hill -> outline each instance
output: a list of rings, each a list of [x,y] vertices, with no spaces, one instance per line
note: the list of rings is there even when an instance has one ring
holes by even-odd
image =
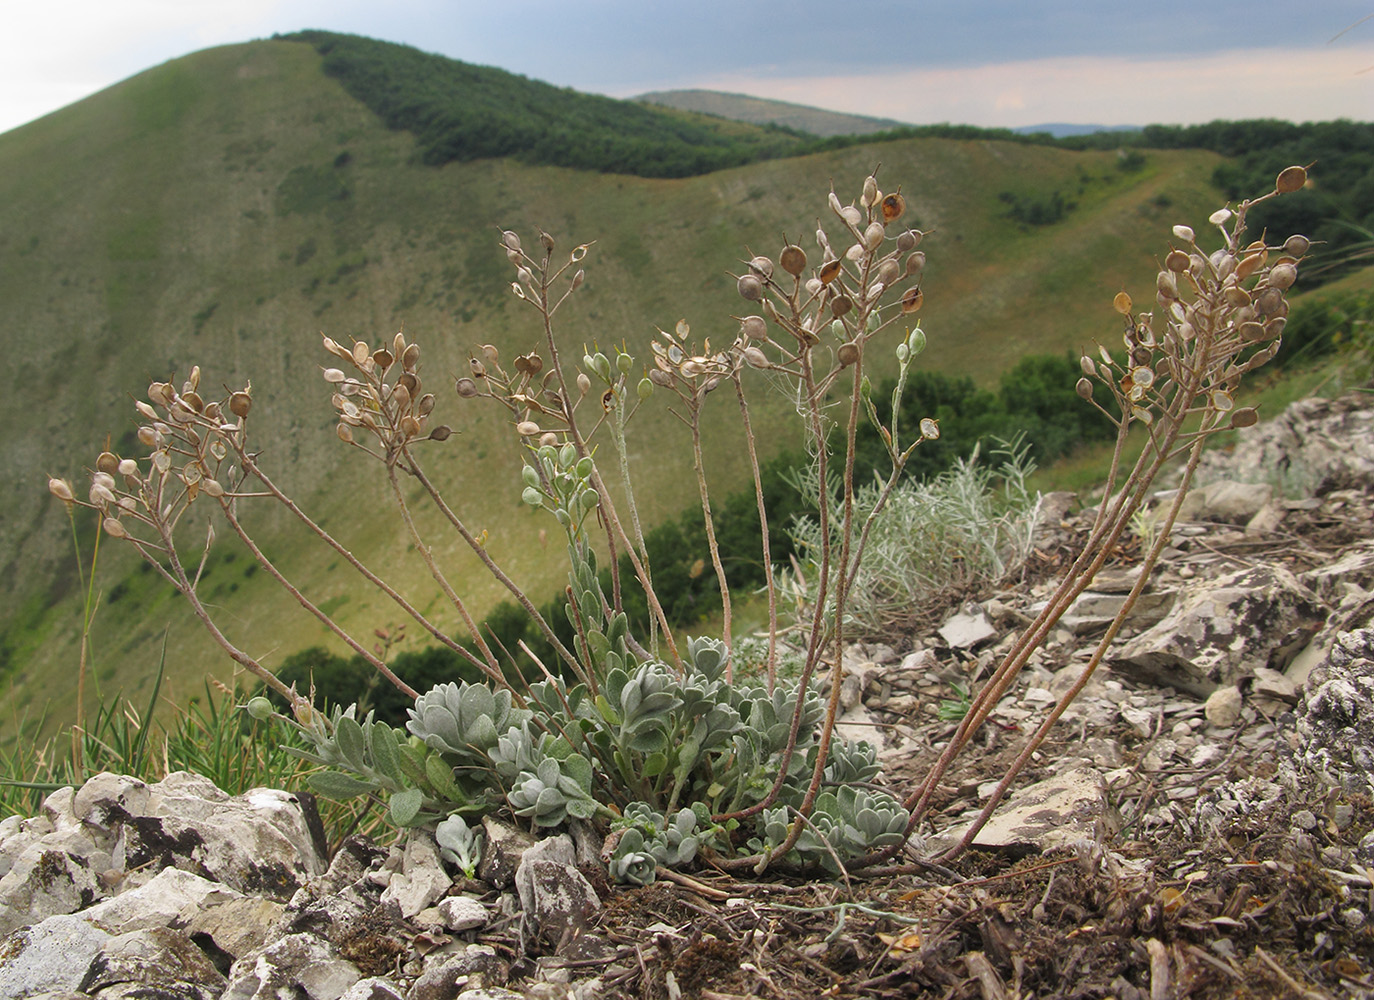
[[[642,355],[653,330],[685,316],[698,332],[728,334],[740,306],[731,277],[746,247],[775,253],[782,235],[810,232],[831,184],[851,192],[878,160],[886,183],[903,186],[913,224],[927,230],[925,365],[990,381],[1028,351],[1063,351],[1115,330],[1111,294],[1153,282],[1153,254],[1172,223],[1203,218],[1218,198],[1209,183],[1220,158],[1195,149],[1146,154],[1125,170],[1117,153],[975,139],[914,138],[860,145],[670,180],[608,174],[501,158],[427,164],[424,142],[388,125],[325,71],[326,59],[310,44],[275,39],[209,50],[162,65],[0,138],[0,342],[13,367],[12,390],[0,398],[4,501],[0,510],[0,644],[12,712],[70,712],[80,588],[64,509],[42,489],[47,475],[80,476],[109,437],[114,451],[136,454],[131,396],[198,363],[213,387],[253,382],[258,425],[274,428],[262,460],[357,552],[426,606],[437,601],[432,584],[411,562],[381,484],[334,439],[318,334],[375,341],[403,328],[424,346],[424,371],[456,429],[439,472],[474,524],[489,532],[489,551],[539,595],[561,586],[520,500],[510,428],[491,412],[465,408],[442,386],[483,343],[523,352],[537,335],[510,292],[508,266],[497,245],[498,227],[549,230],[563,247],[594,239],[586,287],[563,321],[568,343],[623,342]],[[183,700],[207,672],[231,672],[166,586],[108,543],[100,550],[103,599],[92,636],[93,665],[102,690],[147,688],[167,630],[168,696]],[[209,589],[268,663],[323,638],[320,626],[289,608],[243,554],[222,543],[211,552]],[[248,510],[289,575],[352,626],[370,631],[395,617],[266,512]],[[641,452],[640,490],[650,519],[679,511],[692,473],[685,450],[656,446]],[[731,487],[744,475],[740,450],[721,424],[707,428],[712,477]],[[787,445],[787,401],[757,415],[766,448]],[[644,414],[643,440],[677,440],[674,420],[658,408]],[[1057,202],[1060,215],[1031,225],[1027,206]],[[474,603],[480,612],[497,594],[475,576]],[[464,565],[445,535],[435,535],[436,554]],[[93,526],[77,523],[89,557]]]
[[[895,120],[830,111],[805,105],[738,94],[696,89],[651,92],[639,95],[636,101],[705,114],[756,125],[773,125],[821,137],[849,135],[863,135],[906,127],[910,124]]]

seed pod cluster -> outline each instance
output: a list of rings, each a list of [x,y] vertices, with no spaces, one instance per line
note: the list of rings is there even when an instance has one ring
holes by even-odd
[[[855,364],[862,366],[864,344],[899,318],[912,315],[925,304],[921,283],[927,256],[917,249],[925,234],[919,229],[897,224],[907,216],[908,200],[900,191],[883,192],[875,173],[865,177],[856,200],[846,204],[834,189],[828,195],[829,209],[841,228],[828,233],[824,224],[815,233],[820,262],[812,266],[804,249],[796,243],[784,240],[774,269],[771,258],[753,254],[735,280],[742,299],[757,306],[757,313],[741,319],[740,336],[729,352],[750,367],[788,371],[801,355],[821,345],[825,330],[836,340],[826,348],[833,363],[831,376]],[[668,355],[669,343],[657,345],[659,375],[649,374],[655,384],[668,384],[683,375],[682,362]],[[916,353],[904,339],[891,346],[903,365]]]
[[[1246,219],[1253,202],[1244,202],[1235,208],[1218,209],[1208,219],[1221,235],[1222,245],[1209,253],[1201,248],[1191,226],[1175,225],[1172,235],[1185,245],[1170,248],[1155,279],[1155,312],[1138,313],[1129,295],[1118,292],[1113,305],[1123,319],[1122,355],[1099,345],[1100,362],[1084,356],[1077,394],[1092,400],[1094,379],[1109,387],[1125,420],[1147,423],[1166,417],[1174,427],[1190,412],[1204,411],[1203,431],[1249,426],[1258,419],[1252,407],[1237,407],[1236,394],[1245,375],[1271,359],[1278,350],[1288,310],[1286,294],[1296,282],[1302,256],[1311,248],[1308,238],[1295,234],[1277,246],[1258,240],[1245,243]],[[1291,167],[1280,173],[1275,190],[1259,201],[1303,188],[1307,179],[1302,167]]]
[[[387,342],[373,350],[365,341],[355,341],[352,347],[344,347],[327,336],[323,338],[323,347],[346,367],[322,369],[323,378],[333,389],[331,401],[338,418],[336,433],[341,441],[359,446],[390,464],[395,461],[409,443],[423,439],[443,441],[449,434],[431,435],[426,426],[436,404],[435,395],[425,392],[418,370],[421,353],[419,345],[406,340],[404,333],[398,332]],[[474,381],[460,379],[456,388],[461,396],[469,388],[476,390]],[[481,363],[473,359],[473,371],[481,371]]]

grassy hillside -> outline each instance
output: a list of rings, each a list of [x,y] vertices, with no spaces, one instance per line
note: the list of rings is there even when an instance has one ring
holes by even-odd
[[[915,224],[926,230],[926,364],[990,381],[1026,351],[1059,351],[1116,330],[1109,299],[1121,287],[1150,288],[1157,251],[1173,222],[1202,220],[1218,197],[1208,184],[1219,157],[1198,150],[1148,154],[1138,170],[1122,171],[1117,154],[975,140],[905,139],[672,180],[616,176],[493,159],[428,167],[413,135],[391,130],[322,71],[321,55],[305,44],[266,41],[205,51],[156,68],[0,139],[0,341],[16,373],[0,407],[6,426],[0,531],[0,643],[11,711],[70,713],[76,661],[77,581],[64,510],[42,488],[49,473],[81,481],[108,434],[116,451],[132,452],[132,400],[150,381],[201,365],[207,386],[253,384],[265,465],[422,606],[440,606],[375,478],[334,439],[318,333],[376,341],[402,327],[425,347],[422,371],[455,429],[437,471],[498,559],[542,598],[561,584],[562,572],[537,541],[540,524],[520,503],[511,429],[490,410],[464,405],[445,386],[480,343],[495,343],[507,354],[533,345],[535,332],[510,290],[496,227],[548,229],[564,247],[595,239],[585,288],[563,322],[570,343],[624,341],[642,353],[653,329],[686,317],[699,335],[731,335],[740,306],[731,277],[745,247],[775,254],[784,233],[808,243],[830,184],[851,193],[879,160],[884,183],[903,186]],[[93,632],[93,666],[104,691],[148,685],[164,630],[168,630],[169,695],[175,699],[230,670],[165,586],[107,543],[99,578],[105,596]],[[210,588],[247,647],[269,663],[325,637],[319,625],[286,605],[249,560],[226,545],[211,559]],[[264,511],[261,531],[287,571],[349,624],[369,631],[396,616]],[[687,454],[665,446],[680,430],[660,409],[644,415],[639,488],[652,516],[677,513],[692,488]],[[709,432],[714,475],[731,487],[745,474],[727,406]],[[1074,206],[1054,224],[1030,228],[1009,215],[1009,206],[1055,195]],[[467,574],[456,545],[435,534],[435,552],[459,566],[479,611],[498,596],[482,575]],[[765,448],[788,444],[786,400],[759,415]]]
[[[745,95],[706,90],[687,89],[646,93],[638,96],[635,100],[655,105],[716,116],[757,125],[775,125],[822,137],[846,135],[864,135],[902,127],[908,124],[894,120],[836,112],[789,102],[764,99]]]
[[[348,93],[372,109],[390,128],[407,130],[416,136],[422,160],[432,165],[507,156],[529,163],[652,177],[686,177],[798,151],[805,137],[691,113],[576,92],[494,68],[469,64],[394,43],[323,31],[304,31],[283,37],[312,45],[324,58],[324,72],[340,81]]]

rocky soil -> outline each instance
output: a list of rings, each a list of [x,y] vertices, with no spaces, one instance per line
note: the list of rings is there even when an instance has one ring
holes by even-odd
[[[1374,439],[1374,410],[1353,399],[1304,401],[1209,463],[1151,585],[1108,657],[971,850],[947,866],[930,862],[967,827],[1033,726],[1071,683],[1135,579],[1139,538],[1123,545],[996,709],[978,744],[939,786],[935,812],[900,864],[833,882],[731,879],[706,865],[639,890],[611,889],[588,829],[536,842],[494,821],[476,880],[447,873],[431,835],[416,832],[390,848],[354,838],[330,856],[310,798],[267,789],[232,799],[198,776],[175,773],[153,786],[112,774],[51,794],[38,817],[0,821],[0,997],[129,1000],[600,998],[867,997],[1374,997]],[[919,779],[954,730],[955,684],[977,686],[1070,560],[1092,517],[1073,497],[1045,497],[1043,534],[1022,578],[957,606],[904,648],[854,646],[844,659],[845,730],[884,745],[885,781],[900,791]]]

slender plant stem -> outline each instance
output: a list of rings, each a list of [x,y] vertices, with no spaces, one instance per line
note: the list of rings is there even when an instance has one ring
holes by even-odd
[[[408,697],[415,698],[419,694],[403,681],[381,660],[343,629],[326,613],[306,597],[267,557],[244,529],[232,509],[232,504],[221,498],[221,508],[228,523],[256,560],[293,599],[343,641],[370,665]],[[194,593],[196,586],[188,581],[189,590]]]
[[[388,480],[392,488],[393,496],[418,553],[435,580],[463,621],[484,659],[483,672],[497,685],[508,689],[519,698],[518,694],[506,679],[490,648],[463,601],[452,587],[447,578],[434,559],[432,551],[421,536],[410,512],[396,475],[395,465],[387,465]]]
[[[700,428],[701,396],[694,396],[689,402],[690,424],[692,435],[693,459],[709,552],[721,595],[723,613],[722,636],[728,657],[732,648],[732,606],[730,590],[721,559],[714,528],[714,524],[705,474]],[[727,662],[727,682],[732,678],[733,663]]]
[[[463,657],[480,669],[483,665],[471,652],[435,625],[388,583],[363,564],[354,554],[311,518],[263,472],[252,455],[243,450],[238,450],[238,457],[245,471],[263,484],[270,494],[320,539],[338,554],[357,572],[394,602],[441,644]]]
[[[546,640],[565,662],[571,666],[577,663],[575,655],[565,647],[553,632],[551,627],[526,594],[492,558],[487,550],[470,531],[448,504],[418,464],[411,462],[406,469],[424,488],[437,508],[474,552],[493,577],[507,589],[530,617]]]
[[[776,683],[778,624],[777,593],[771,556],[770,534],[759,460],[747,402],[739,372],[736,368],[731,375],[741,413],[744,434],[753,482],[760,527],[762,546],[762,554],[768,610],[767,690],[771,696]],[[733,662],[728,666],[727,681],[733,680]]]

